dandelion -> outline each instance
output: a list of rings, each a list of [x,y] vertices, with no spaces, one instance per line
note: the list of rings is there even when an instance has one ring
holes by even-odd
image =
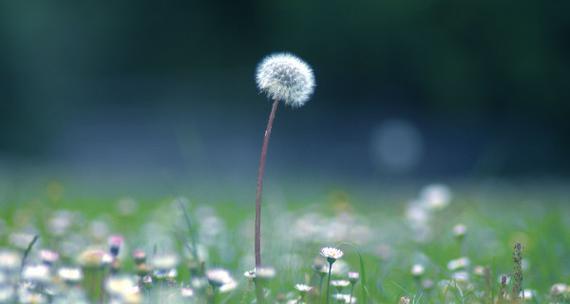
[[[267,56],[259,65],[256,74],[256,81],[259,89],[264,93],[272,100],[280,100],[285,102],[285,104],[295,107],[303,106],[308,100],[313,92],[315,84],[314,76],[310,67],[303,61],[299,58],[293,55],[284,53]]]
[[[262,264],[261,257],[261,239],[260,235],[261,227],[261,198],[263,186],[263,179],[267,154],[268,145],[277,108],[280,101],[293,107],[300,107],[306,103],[314,90],[315,83],[313,73],[311,69],[305,62],[293,55],[292,54],[277,54],[266,57],[258,66],[256,74],[256,80],[258,88],[270,98],[273,102],[266,129],[262,146],[257,180],[256,201],[255,228],[255,243],[254,247],[255,257],[255,266],[259,268]]]

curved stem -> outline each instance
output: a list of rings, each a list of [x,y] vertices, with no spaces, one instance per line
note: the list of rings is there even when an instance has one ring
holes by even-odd
[[[256,267],[260,267],[262,263],[261,260],[261,238],[260,234],[261,226],[261,200],[263,185],[263,179],[264,173],[267,154],[268,145],[276,112],[278,106],[279,100],[274,100],[270,114],[268,122],[264,135],[259,165],[258,175],[257,182],[256,201],[255,226],[255,244],[254,248],[255,254],[255,263]]]

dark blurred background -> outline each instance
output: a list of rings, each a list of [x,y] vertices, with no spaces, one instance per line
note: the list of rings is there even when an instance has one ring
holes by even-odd
[[[4,1],[0,2],[0,166],[6,175],[27,170],[62,172],[78,178],[142,178],[171,180],[254,181],[260,146],[270,104],[256,89],[254,78],[255,66],[265,55],[278,51],[294,52],[313,66],[318,84],[313,98],[303,109],[280,108],[270,148],[269,174],[339,178],[437,179],[498,177],[511,178],[564,178],[570,176],[570,104],[570,1],[453,1],[449,0],[369,1],[134,1]]]

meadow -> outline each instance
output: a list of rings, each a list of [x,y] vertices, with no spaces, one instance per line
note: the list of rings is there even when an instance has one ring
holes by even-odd
[[[419,188],[399,190],[396,196],[380,196],[334,187],[317,191],[305,197],[300,193],[269,192],[264,199],[262,251],[265,266],[254,272],[253,241],[253,203],[245,201],[209,201],[188,196],[144,199],[134,197],[90,199],[67,198],[60,193],[63,185],[48,187],[48,191],[25,201],[3,203],[0,225],[0,303],[254,303],[260,289],[264,303],[327,303],[327,261],[320,254],[321,247],[339,248],[345,254],[332,265],[329,303],[560,303],[569,303],[570,253],[570,211],[563,195],[545,194],[537,190],[500,191],[501,187],[455,189],[438,183]],[[516,243],[522,244],[522,260],[514,260],[513,249]],[[517,277],[522,271],[522,285],[516,287]]]

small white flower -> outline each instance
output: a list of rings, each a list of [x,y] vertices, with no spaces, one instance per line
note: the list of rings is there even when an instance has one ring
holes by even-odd
[[[1,250],[0,253],[0,271],[2,270],[8,272],[13,271],[19,269],[21,262],[21,258],[20,256],[17,252],[13,251],[5,250]]]
[[[356,298],[351,296],[350,294],[334,294],[333,297],[336,300],[342,303],[350,304],[355,303],[356,303]]]
[[[329,263],[333,262],[336,260],[341,259],[344,254],[341,250],[336,248],[330,247],[324,247],[320,250],[320,254],[329,261]]]
[[[259,267],[254,270],[255,271],[255,275],[257,278],[264,279],[270,279],[274,277],[275,277],[276,273],[275,269],[271,267]]]
[[[558,296],[562,295],[570,290],[569,286],[563,283],[558,283],[551,286],[550,293],[552,296]]]
[[[351,283],[354,284],[358,281],[360,277],[358,272],[348,272],[348,278]]]
[[[530,289],[525,289],[520,292],[519,296],[525,300],[526,301],[533,300],[535,295],[535,291]]]
[[[105,289],[109,294],[118,296],[125,297],[131,294],[140,292],[135,279],[131,277],[127,276],[110,276],[105,282]]]
[[[226,292],[235,289],[237,284],[226,269],[219,269],[213,268],[215,269],[210,269],[206,271],[206,277],[211,285],[218,288],[220,292]]]
[[[58,271],[58,276],[64,281],[68,283],[77,283],[81,281],[83,277],[83,274],[80,268],[60,268]]]
[[[45,283],[49,282],[50,278],[50,273],[49,269],[50,268],[45,265],[29,265],[31,266],[26,266],[23,270],[22,277],[24,280],[34,282]]]
[[[469,273],[465,271],[457,271],[459,272],[454,272],[452,275],[452,279],[457,282],[461,283],[462,282],[468,282],[469,280]]]
[[[440,184],[433,184],[427,186],[423,188],[420,194],[420,198],[422,202],[426,205],[426,207],[432,210],[439,210],[443,209],[448,206],[451,200],[452,196],[451,191],[448,186]]]
[[[460,239],[464,237],[467,232],[467,228],[465,225],[461,224],[458,224],[453,227],[453,233],[456,238]]]
[[[423,265],[419,264],[414,264],[412,267],[411,272],[412,276],[416,277],[420,277],[421,276],[425,273],[425,269]]]
[[[341,288],[346,287],[350,285],[350,281],[346,280],[333,280],[329,283],[334,287]]]
[[[181,290],[181,296],[184,298],[192,298],[194,296],[194,292],[193,289],[185,287],[184,286]]]
[[[151,266],[159,270],[164,270],[164,271],[172,269],[177,267],[179,260],[177,256],[173,254],[165,254],[163,255],[157,255],[152,257],[150,261]]]
[[[454,271],[460,269],[469,267],[470,263],[470,262],[469,258],[465,257],[462,257],[457,259],[449,261],[449,262],[447,266],[449,270]]]
[[[258,65],[256,75],[256,81],[259,89],[267,95],[270,99],[283,101],[288,105],[295,107],[303,106],[310,97],[314,90],[315,82],[313,72],[309,66],[301,59],[291,54],[285,53],[279,53],[267,57]]]
[[[308,292],[312,290],[312,287],[308,285],[302,284],[295,284],[295,289],[299,291],[300,293],[304,293]]]

